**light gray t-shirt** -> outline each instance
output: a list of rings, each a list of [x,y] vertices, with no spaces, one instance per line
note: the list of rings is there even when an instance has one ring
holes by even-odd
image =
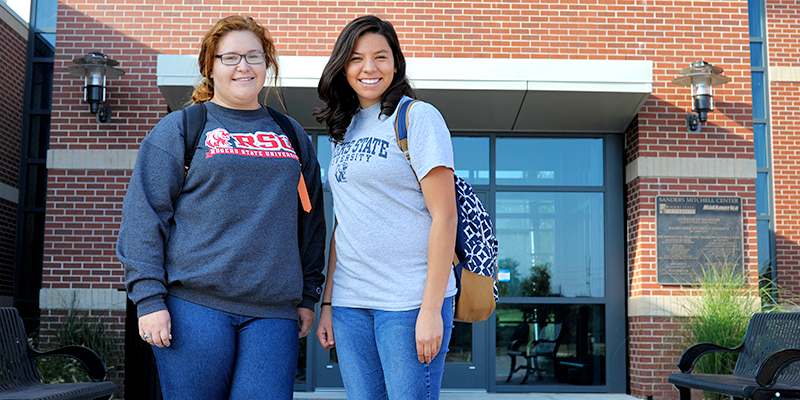
[[[427,255],[431,218],[418,182],[397,144],[394,127],[395,116],[380,115],[380,102],[368,108],[359,110],[354,116],[342,143],[334,146],[328,177],[328,184],[333,194],[335,213],[338,223],[335,233],[337,263],[333,279],[332,303],[337,306],[395,311],[410,310],[421,306],[427,271]],[[454,165],[449,131],[439,111],[429,103],[417,102],[410,107],[408,142],[413,166],[420,180],[435,167],[442,166],[453,169]],[[456,294],[455,279],[451,270],[446,296],[452,296]]]

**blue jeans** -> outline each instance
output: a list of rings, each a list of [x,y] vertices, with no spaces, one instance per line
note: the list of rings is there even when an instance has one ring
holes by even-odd
[[[292,400],[298,357],[298,323],[294,320],[245,317],[215,310],[167,295],[165,300],[171,316],[172,338],[170,347],[152,347],[157,363],[164,400],[184,399],[188,400],[267,399]]]
[[[407,400],[438,399],[440,390],[446,355],[453,327],[453,297],[444,298],[442,313],[444,331],[442,344],[439,352],[431,363],[421,363],[417,358],[415,328],[419,309],[397,312],[341,307],[333,307],[332,318],[339,365],[348,400]]]

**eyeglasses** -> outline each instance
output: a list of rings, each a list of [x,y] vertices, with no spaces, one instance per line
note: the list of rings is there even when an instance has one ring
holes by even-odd
[[[264,52],[252,52],[246,54],[228,53],[220,55],[215,55],[215,58],[219,58],[223,65],[233,66],[238,65],[241,61],[243,57],[247,64],[251,65],[264,63],[266,55]]]

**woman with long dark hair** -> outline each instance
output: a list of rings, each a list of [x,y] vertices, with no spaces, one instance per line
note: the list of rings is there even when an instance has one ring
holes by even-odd
[[[389,22],[374,16],[364,16],[351,21],[340,34],[318,85],[319,96],[326,105],[315,113],[317,120],[324,124],[334,145],[327,182],[333,194],[337,224],[331,240],[327,279],[317,333],[320,342],[326,350],[336,346],[342,378],[349,399],[438,399],[448,343],[453,325],[453,297],[456,291],[451,262],[455,240],[457,221],[453,174],[453,157],[449,131],[440,113],[430,104],[418,101],[410,107],[408,140],[412,170],[395,139],[394,124],[399,103],[412,100],[415,94],[406,76],[406,65],[395,30]]]

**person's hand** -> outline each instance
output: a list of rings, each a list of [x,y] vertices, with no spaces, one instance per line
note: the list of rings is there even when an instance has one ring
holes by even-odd
[[[140,337],[149,344],[159,347],[170,346],[170,342],[172,338],[171,331],[171,318],[169,312],[165,309],[141,316],[138,321]]]
[[[430,363],[437,355],[441,347],[443,335],[443,323],[441,313],[428,311],[421,309],[418,315],[415,329],[416,337],[417,352],[419,361],[423,363]]]
[[[320,343],[325,350],[329,350],[335,346],[334,334],[332,326],[332,311],[331,307],[327,306],[321,308],[320,315],[316,334]]]
[[[297,310],[298,314],[299,328],[299,338],[306,337],[309,333],[311,329],[314,322],[314,311],[307,308],[302,307],[298,307]]]

